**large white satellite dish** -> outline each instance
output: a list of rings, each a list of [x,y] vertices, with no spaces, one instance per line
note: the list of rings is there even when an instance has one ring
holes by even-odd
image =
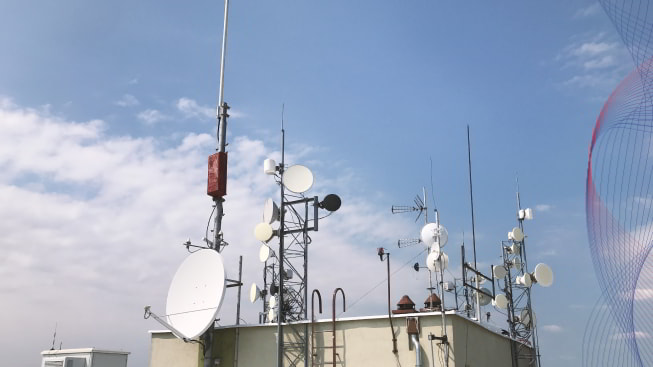
[[[262,244],[259,251],[259,260],[264,263],[269,259],[271,253],[271,249],[265,244]]]
[[[508,300],[505,294],[498,294],[492,302],[493,305],[499,308],[503,309],[507,309],[508,304]]]
[[[503,278],[507,275],[507,271],[505,267],[501,265],[496,265],[494,266],[493,267],[493,274],[494,278],[498,279],[502,279]]]
[[[537,283],[544,287],[548,287],[552,285],[554,280],[554,276],[552,271],[550,267],[544,263],[540,263],[536,265],[534,272],[532,274],[535,279]]]
[[[492,300],[491,293],[492,293],[489,289],[485,288],[481,288],[481,292],[479,292],[479,305],[482,306],[489,305]]]
[[[224,297],[226,276],[222,256],[217,251],[210,249],[202,249],[188,256],[182,263],[173,277],[168,293],[166,306],[167,322],[189,339],[194,339],[201,335],[213,324]]]
[[[308,190],[312,187],[314,180],[313,174],[307,167],[300,165],[294,165],[289,167],[284,171],[283,176],[283,183],[286,188],[291,191],[297,193],[302,193]]]
[[[269,198],[265,200],[263,215],[263,219],[265,223],[271,224],[279,219],[279,209],[277,205],[274,201],[273,199]]]
[[[250,288],[250,292],[249,297],[251,302],[253,303],[255,302],[259,299],[260,295],[260,288],[254,283],[253,283]]]
[[[268,223],[264,222],[262,222],[257,225],[254,230],[254,234],[256,239],[262,242],[267,243],[274,235],[274,231],[272,227]]]
[[[448,241],[448,232],[444,226],[433,223],[428,223],[421,229],[420,236],[421,241],[427,246],[432,246],[436,242],[436,238],[439,233],[440,238],[440,242],[439,246],[444,247]]]
[[[440,267],[443,270],[447,269],[448,265],[448,256],[446,253],[439,251],[435,251],[428,254],[426,263],[428,269],[433,272],[440,271]]]
[[[514,227],[511,232],[510,231],[508,236],[510,240],[511,239],[518,242],[522,241],[524,239],[524,235],[522,231],[519,227]]]

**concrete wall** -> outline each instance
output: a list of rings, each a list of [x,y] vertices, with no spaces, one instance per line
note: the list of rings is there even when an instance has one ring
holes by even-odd
[[[343,367],[375,366],[376,367],[415,366],[416,354],[406,330],[406,316],[393,316],[393,321],[397,335],[397,354],[392,353],[392,339],[388,317],[339,319],[336,325],[336,366]],[[447,331],[451,345],[449,355],[449,367],[503,367],[511,365],[510,348],[510,340],[460,316],[451,314],[447,316]],[[276,366],[276,325],[240,326],[240,333],[238,357],[238,367]],[[186,349],[184,343],[168,334],[153,334],[151,367],[184,366],[193,367],[203,364],[202,359],[195,346],[194,353],[186,352],[184,356],[179,355],[173,360],[171,355]],[[444,350],[437,340],[428,341],[429,332],[437,336],[442,336],[441,315],[436,313],[406,315],[419,319],[419,335],[420,351],[424,367],[443,366]],[[332,366],[332,328],[330,320],[316,322],[312,341],[309,345],[309,360],[314,350],[315,366]],[[214,356],[216,357],[216,366],[234,366],[236,329],[231,326],[215,330]],[[294,341],[292,327],[308,328],[310,338],[311,323],[284,326],[284,336],[286,341]],[[165,359],[158,353],[166,353]],[[162,349],[164,340],[166,347]]]
[[[197,343],[185,343],[181,340],[177,338],[170,332],[154,332],[150,334],[152,335],[150,350],[150,366],[191,367],[199,367],[202,362],[201,357],[201,346]]]

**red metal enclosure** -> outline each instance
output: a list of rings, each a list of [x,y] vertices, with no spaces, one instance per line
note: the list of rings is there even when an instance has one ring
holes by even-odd
[[[208,173],[207,194],[215,198],[226,196],[227,178],[227,152],[219,152],[209,156],[208,162]]]

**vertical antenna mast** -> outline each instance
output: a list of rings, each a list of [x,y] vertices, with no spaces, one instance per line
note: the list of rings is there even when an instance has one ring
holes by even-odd
[[[472,231],[472,241],[473,251],[474,269],[478,270],[477,266],[477,262],[475,240],[475,225],[474,212],[473,195],[472,174],[471,157],[470,136],[470,132],[469,125],[467,125],[467,134],[468,162],[469,179],[470,197],[471,209]],[[479,323],[481,322],[480,313],[480,295],[478,291],[476,293],[476,318]],[[476,288],[479,288],[479,283],[478,276],[475,276],[476,280],[475,282]]]
[[[229,107],[224,101],[224,77],[227,41],[228,19],[228,14],[229,0],[225,0],[224,13],[224,23],[221,53],[220,74],[218,97],[217,115],[218,129],[218,145],[216,149],[218,152],[216,157],[218,169],[217,175],[218,179],[218,191],[213,195],[216,209],[216,213],[214,225],[214,245],[216,250],[220,253],[224,245],[222,234],[222,218],[224,214],[223,205],[224,200],[223,196],[226,195],[227,166],[226,145],[226,136],[228,111]]]

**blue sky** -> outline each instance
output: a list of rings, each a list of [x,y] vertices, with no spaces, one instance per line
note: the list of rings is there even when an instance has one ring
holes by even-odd
[[[579,366],[583,331],[598,292],[587,245],[584,204],[587,151],[593,127],[604,100],[633,66],[615,31],[598,4],[591,2],[432,2],[346,1],[328,2],[231,1],[225,99],[233,108],[229,125],[230,177],[225,234],[229,243],[228,260],[244,254],[247,280],[258,280],[260,271],[252,229],[259,219],[264,197],[275,195],[274,185],[259,171],[263,158],[278,155],[281,107],[284,103],[290,163],[304,163],[315,169],[318,195],[336,191],[343,197],[343,209],[320,225],[311,273],[316,285],[325,290],[352,283],[346,297],[354,300],[377,282],[384,270],[373,250],[380,245],[392,249],[396,267],[418,254],[419,248],[395,249],[395,239],[416,236],[420,226],[407,217],[391,216],[390,205],[410,203],[423,186],[430,186],[429,157],[433,158],[435,199],[449,233],[452,270],[459,269],[459,245],[463,237],[471,243],[466,158],[466,124],[471,126],[478,261],[488,265],[500,256],[499,242],[515,224],[515,174],[519,176],[523,205],[536,208],[536,220],[527,223],[529,263],[548,262],[557,274],[554,287],[534,289],[544,364],[562,366]],[[204,193],[206,157],[213,151],[222,19],[222,2],[116,2],[105,4],[82,1],[32,2],[5,0],[0,5],[0,136],[0,177],[2,249],[7,256],[0,260],[0,297],[10,300],[0,317],[7,330],[0,337],[0,351],[14,355],[18,366],[38,363],[39,352],[49,348],[55,321],[64,347],[120,348],[131,351],[129,366],[146,366],[148,359],[148,330],[159,326],[140,317],[144,304],[163,310],[168,282],[185,253],[179,244],[189,236],[200,239],[212,203]],[[398,273],[392,299],[407,295],[421,301],[425,280],[407,270]],[[383,292],[377,291],[351,310],[352,314],[383,313]],[[351,274],[339,256],[347,250],[365,275]],[[341,266],[333,280],[324,276],[333,262]],[[248,305],[245,313],[253,322],[256,310]],[[223,312],[231,319],[231,297]]]

